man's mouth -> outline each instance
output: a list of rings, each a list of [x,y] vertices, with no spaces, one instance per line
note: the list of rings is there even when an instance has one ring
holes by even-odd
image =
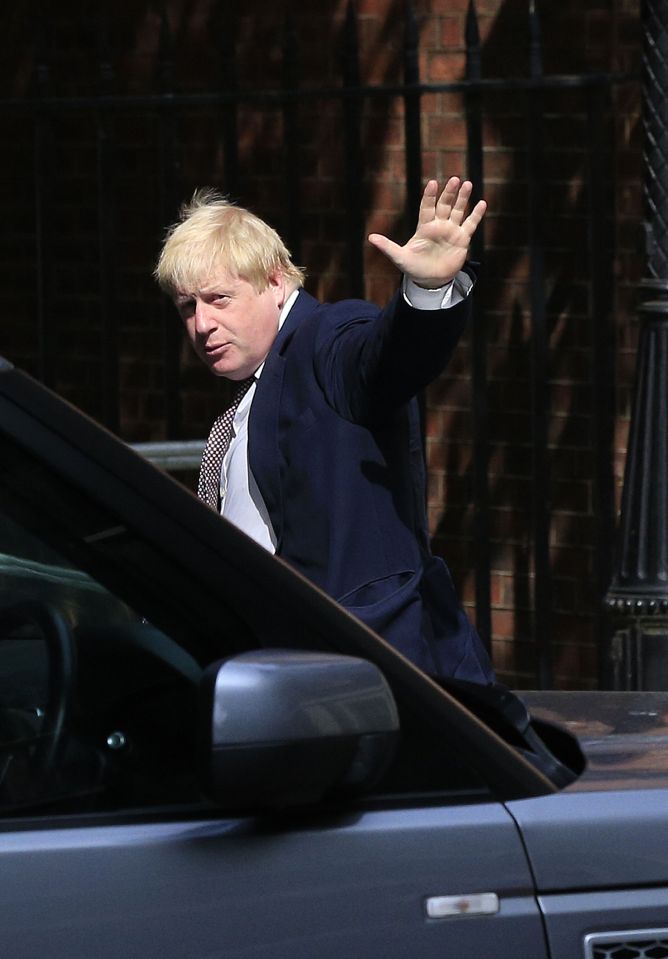
[[[220,356],[227,348],[229,344],[223,343],[224,344],[212,345],[205,345],[204,350],[206,354],[207,358],[212,358],[214,359]]]

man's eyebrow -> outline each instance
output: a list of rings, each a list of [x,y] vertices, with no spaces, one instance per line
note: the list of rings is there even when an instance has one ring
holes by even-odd
[[[200,295],[208,295],[216,293],[233,293],[237,285],[234,281],[220,281],[222,282],[207,284],[198,291]]]

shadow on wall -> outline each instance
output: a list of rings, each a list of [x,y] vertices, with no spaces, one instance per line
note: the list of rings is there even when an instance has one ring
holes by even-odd
[[[603,435],[598,436],[593,385],[596,339],[592,279],[594,271],[588,217],[591,200],[587,149],[590,127],[585,90],[544,91],[543,147],[544,151],[543,236],[545,305],[548,341],[546,409],[548,424],[547,455],[551,593],[547,615],[552,643],[550,666],[557,685],[592,687],[597,680],[598,606],[608,580],[605,568],[596,568],[595,557],[603,536],[609,545],[614,522],[612,510],[595,515],[596,442],[605,444],[597,455],[607,457],[607,476],[601,482],[613,487],[613,451]],[[511,93],[491,91],[485,95],[485,191],[492,206],[486,222],[486,246],[479,296],[484,298],[489,386],[491,561],[494,605],[495,662],[505,680],[526,688],[536,679],[533,561],[531,519],[533,435],[531,409],[531,342],[529,185],[538,171],[528,168],[529,94],[517,90]],[[614,69],[616,17],[572,3],[541,5],[544,73],[589,73]],[[527,76],[530,68],[528,3],[501,3],[483,45],[483,76]],[[471,599],[475,543],[474,518],[470,503],[450,501],[446,479],[444,506],[435,526],[435,541],[447,555],[460,546],[464,593]],[[603,249],[597,250],[607,272],[609,301],[598,305],[612,347],[615,335],[612,312],[615,215],[613,117],[606,121],[605,167],[594,172],[605,180],[606,200]],[[469,410],[448,409],[448,379],[432,387],[430,399],[446,418],[448,433],[455,437],[472,436]],[[472,487],[471,443],[446,442],[445,476],[465,473]],[[611,415],[615,389],[610,383]]]

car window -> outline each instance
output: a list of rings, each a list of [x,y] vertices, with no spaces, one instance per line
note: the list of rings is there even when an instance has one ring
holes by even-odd
[[[234,614],[228,603],[215,602],[215,618],[212,614],[210,596],[207,603],[196,579],[186,583],[171,556],[125,521],[112,496],[110,506],[105,501],[105,489],[97,496],[89,496],[20,445],[0,435],[0,511],[10,519],[14,532],[9,534],[17,547],[12,555],[13,583],[21,583],[20,566],[27,572],[31,563],[51,565],[31,586],[32,597],[46,598],[68,583],[67,602],[74,626],[82,615],[87,623],[95,612],[113,620],[149,621],[159,626],[168,623],[168,632],[203,664],[239,648],[252,648],[256,643],[246,623]],[[142,502],[136,508],[141,512]]]
[[[193,762],[194,692],[201,671],[195,660],[120,599],[16,518],[21,511],[6,493],[0,503],[0,812],[18,813],[44,804],[51,809],[75,807],[81,809],[198,799]],[[53,641],[59,635],[66,648]]]
[[[0,730],[0,814],[16,815],[33,811],[37,802],[51,811],[128,809],[157,804],[202,804],[197,767],[197,690],[205,664],[245,648],[257,648],[265,640],[227,606],[222,585],[215,598],[215,620],[198,599],[198,582],[180,580],[170,559],[113,511],[63,479],[20,446],[0,438]],[[402,736],[395,760],[371,801],[379,803],[389,796],[427,794],[442,802],[477,801],[490,795],[478,776],[454,756],[440,730],[426,730],[408,702],[402,702]],[[63,666],[62,651],[54,653],[52,638],[62,632],[70,646],[70,666]],[[292,634],[304,648],[299,607],[295,606]],[[65,693],[54,688],[54,672]]]
[[[72,627],[104,619],[110,622],[131,622],[141,618],[124,602],[112,594],[82,570],[75,567],[55,549],[17,522],[4,503],[5,508],[0,507],[0,606],[8,606],[26,600],[55,604],[65,615]]]

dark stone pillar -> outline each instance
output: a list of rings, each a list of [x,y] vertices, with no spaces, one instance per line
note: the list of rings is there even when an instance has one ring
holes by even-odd
[[[614,575],[605,601],[616,623],[611,647],[609,681],[617,689],[668,689],[668,0],[646,0],[643,10],[644,42],[643,102],[647,257],[647,277],[641,282],[640,329],[635,400],[632,414],[624,481],[618,548]]]

